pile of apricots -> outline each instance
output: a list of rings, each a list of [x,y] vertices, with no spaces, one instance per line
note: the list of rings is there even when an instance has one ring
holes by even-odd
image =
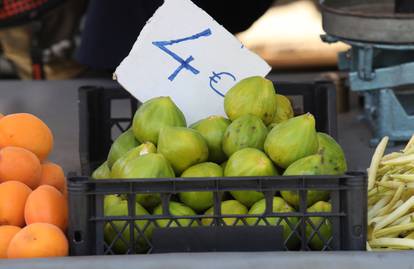
[[[53,134],[47,125],[40,119],[34,115],[26,113],[17,113],[6,115],[0,114],[0,259],[9,258],[32,258],[68,256],[69,248],[66,233],[68,218],[67,188],[65,175],[61,166],[47,160],[52,151],[54,142]]]

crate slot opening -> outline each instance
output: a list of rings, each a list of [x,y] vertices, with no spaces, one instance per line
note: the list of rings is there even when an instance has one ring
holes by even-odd
[[[76,244],[80,244],[84,242],[83,238],[83,234],[82,231],[74,231],[73,236],[73,242]]]

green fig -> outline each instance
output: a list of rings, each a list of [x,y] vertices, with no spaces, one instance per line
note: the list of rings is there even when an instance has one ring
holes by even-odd
[[[154,144],[150,142],[144,142],[139,146],[134,149],[131,150],[131,154],[138,154],[138,156],[140,156],[151,153],[156,153],[157,151],[157,150]],[[132,153],[133,152],[135,153]]]
[[[327,165],[322,155],[318,154],[315,154],[310,156],[300,159],[295,162],[286,169],[283,175],[286,176],[311,175],[336,175],[336,173],[331,166]],[[329,191],[312,190],[308,190],[307,193],[307,206],[311,206],[318,201],[324,201],[329,199]],[[297,208],[299,208],[300,199],[298,193],[295,191],[281,191],[282,196],[288,203]]]
[[[346,173],[347,169],[347,164],[346,160],[345,155],[341,147],[332,137],[327,134],[319,132],[317,133],[318,141],[319,146],[318,153],[322,155],[327,165],[331,165],[333,170],[337,171],[337,174],[342,174]]]
[[[223,142],[223,150],[229,158],[235,151],[245,148],[255,148],[263,150],[264,142],[268,133],[268,130],[266,126],[260,118],[256,116],[247,114],[240,117],[233,121],[226,130],[224,135]]]
[[[179,194],[180,200],[186,205],[198,212],[203,211],[207,209],[213,205],[214,201],[214,197],[213,192],[183,192]],[[197,164],[185,170],[181,176],[182,178],[193,177],[191,178],[204,177],[223,177],[223,169],[217,164],[210,162],[204,162],[206,163]]]
[[[235,200],[229,200],[221,202],[221,215],[245,215],[248,213],[248,209],[244,205],[239,202]],[[242,219],[238,218],[222,218],[222,220],[225,224],[227,226],[240,225],[244,225]],[[202,218],[202,222],[203,226],[208,226],[212,225],[214,219],[210,218]],[[214,207],[209,208],[204,214],[204,216],[209,216],[214,215]]]
[[[272,176],[279,175],[271,160],[261,151],[257,149],[251,148],[246,148],[235,152],[229,159],[224,172],[225,177],[238,177],[261,176]],[[264,197],[263,193],[255,191],[230,191],[231,195],[238,201],[248,207]]]
[[[132,128],[136,139],[142,143],[145,142],[151,142],[157,146],[159,133],[162,127],[173,126],[186,127],[186,121],[183,113],[175,104],[170,97],[158,97],[149,100],[142,104],[136,112],[134,116]]]
[[[279,124],[270,131],[265,141],[264,146],[265,151],[270,158],[281,168],[286,168],[296,161],[304,157],[317,153],[318,147],[318,141],[315,126],[315,118],[309,113],[292,118]]]
[[[309,245],[311,249],[316,250],[323,250],[325,245],[324,241],[328,242],[332,236],[332,227],[331,222],[327,218],[321,217],[310,217],[309,219],[313,225],[307,222],[306,229],[306,237],[309,241]],[[309,208],[308,207],[307,212],[313,213],[314,212],[332,212],[332,207],[329,202],[319,201]],[[318,228],[319,234],[314,231]]]
[[[130,129],[125,132],[121,134],[118,138],[116,138],[111,147],[108,155],[107,162],[109,168],[111,169],[113,165],[116,161],[117,160],[131,149],[139,145],[139,143],[135,138],[133,131]]]
[[[272,124],[268,125],[268,131],[270,132],[273,128],[277,126],[278,123],[270,123]]]
[[[277,106],[275,97],[276,93],[272,81],[259,76],[252,76],[254,77],[249,77],[242,80],[232,87],[226,94],[224,100],[224,106],[227,116],[233,121],[242,116],[249,114],[254,115],[262,119],[263,122],[267,125],[271,123],[276,112]]]
[[[163,155],[158,153],[150,153],[143,155],[127,160],[126,164],[119,170],[112,169],[112,178],[119,178],[123,179],[128,178],[170,178],[175,177],[173,170],[169,163]]]
[[[224,134],[231,121],[221,116],[211,116],[207,118],[199,121],[189,126],[193,129],[197,130],[203,137],[206,141],[208,146],[209,151],[209,155],[208,159],[209,161],[219,163],[225,161],[227,157],[226,156],[222,149],[222,143]]]
[[[162,219],[156,220],[157,225],[161,228],[172,227],[181,227],[198,226],[198,225],[197,221],[193,221],[192,219],[184,218],[180,219]],[[196,216],[196,213],[189,207],[183,204],[178,202],[170,201],[169,204],[169,210],[171,215],[174,216]],[[160,205],[154,209],[153,215],[165,215],[164,211],[163,213],[162,205]]]
[[[194,177],[192,178],[203,177],[222,177],[223,175],[223,170],[221,166],[215,163],[209,162],[205,162],[203,163],[197,164],[188,168],[182,173],[181,177],[185,178]]]
[[[123,170],[126,164],[131,160],[140,156],[150,153],[156,153],[157,150],[155,146],[150,142],[146,142],[130,150],[116,161],[112,167],[112,170],[116,171],[112,174],[115,174],[119,172],[117,171]]]
[[[143,155],[139,156],[126,161],[124,165],[119,167],[119,170],[117,166],[112,169],[112,178],[122,179],[149,178],[174,178],[175,176],[174,172],[170,165],[164,156],[160,154],[156,153],[150,153]],[[161,202],[159,194],[137,194],[136,197],[137,201],[146,208],[151,209],[158,205]]]
[[[107,161],[106,161],[98,167],[92,174],[92,179],[110,179],[111,177],[111,172],[107,164]]]
[[[283,235],[287,248],[291,250],[297,247],[300,240],[293,232],[298,222],[298,217],[287,217],[280,220],[280,217],[267,217],[265,222],[262,218],[246,218],[248,224],[253,226],[258,225],[268,225],[272,226],[281,225],[283,228]],[[274,197],[272,205],[272,213],[282,213],[295,212],[295,209],[290,206],[286,201],[279,197]],[[266,205],[266,199],[262,199],[253,204],[248,213],[248,214],[253,215],[260,215],[265,213]],[[286,218],[288,221],[287,223]]]
[[[278,94],[276,94],[276,112],[274,117],[272,123],[279,123],[287,120],[293,117],[294,115],[292,106],[290,101],[286,96]]]
[[[126,254],[133,251],[140,253],[145,253],[149,248],[147,241],[151,239],[153,231],[153,225],[146,220],[139,220],[135,221],[133,240],[133,249],[129,251],[130,247],[130,228],[127,221],[117,220],[118,221],[107,222],[104,227],[104,239],[107,245],[112,245],[111,250],[116,254]],[[104,215],[108,217],[119,216],[128,216],[128,201],[119,199],[118,201],[112,201],[112,203],[104,209]],[[135,203],[135,216],[141,216],[150,215],[148,211],[138,203]],[[146,238],[146,240],[137,229],[138,229],[143,233]],[[122,231],[121,237],[116,236]]]
[[[304,175],[339,175],[335,168],[330,165],[326,160],[323,155],[319,154],[314,154],[309,156],[308,156],[298,160],[289,166],[284,172],[283,176]]]
[[[104,200],[104,213],[110,207],[118,203],[122,200],[119,195],[105,195]]]
[[[249,207],[257,201],[263,198],[264,196],[262,192],[252,191],[230,191],[231,194],[234,198],[235,199],[243,204],[248,207]]]
[[[166,159],[170,162],[174,170],[178,175],[191,166],[206,161],[209,153],[207,144],[203,137],[195,130],[189,128],[179,127],[166,127],[161,130],[159,136],[158,152],[164,155]]]

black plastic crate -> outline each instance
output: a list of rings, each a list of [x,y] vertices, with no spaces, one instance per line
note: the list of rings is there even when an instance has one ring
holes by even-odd
[[[366,179],[364,174],[355,173],[342,176],[225,178],[170,179],[108,180],[93,181],[88,177],[69,176],[69,191],[70,217],[69,235],[72,255],[118,254],[113,251],[114,245],[104,241],[104,228],[108,226],[115,230],[116,235],[112,243],[128,244],[129,249],[125,252],[129,254],[139,252],[151,253],[197,251],[259,251],[282,250],[309,250],[309,242],[314,236],[322,238],[323,245],[322,250],[364,250],[366,242]],[[79,89],[80,123],[80,154],[83,175],[90,175],[91,171],[105,161],[112,142],[119,134],[129,128],[133,115],[140,103],[123,89],[90,86]],[[275,83],[277,92],[287,96],[293,101],[295,115],[311,112],[315,117],[318,131],[323,131],[336,138],[337,133],[336,120],[336,102],[335,87],[331,82],[321,82],[311,83]],[[210,227],[201,225],[204,218],[200,215],[173,217],[168,210],[170,201],[174,201],[178,193],[186,191],[213,191],[215,208]],[[225,221],[229,216],[221,215],[219,203],[229,197],[229,190],[251,190],[264,192],[266,201],[266,211],[260,215],[230,215],[236,222],[227,226]],[[135,196],[142,193],[149,194],[160,193],[162,199],[163,215],[136,215],[134,206]],[[298,191],[300,195],[300,205],[296,212],[282,213],[272,213],[272,199],[281,190],[291,190]],[[308,190],[325,190],[330,192],[331,212],[315,213],[307,212],[305,202]],[[127,217],[103,216],[103,198],[109,194],[120,194],[127,198],[129,208]],[[162,219],[168,219],[168,226],[180,226],[180,220],[185,219],[189,220],[188,226],[195,222],[197,227],[181,227],[155,228],[152,242],[144,232],[149,226],[154,227]],[[321,225],[312,225],[310,218],[318,216],[332,225],[332,236],[324,238],[320,232]],[[287,223],[290,234],[288,239],[283,239],[283,227],[282,223]],[[139,242],[145,242],[148,249],[138,251],[134,246]],[[129,230],[129,243],[121,235],[125,229]],[[121,230],[113,226],[115,221],[124,221]],[[300,243],[292,248],[289,243],[294,237]],[[137,220],[141,223],[145,223],[144,227],[132,224]],[[311,233],[306,235],[306,225],[310,225]],[[248,220],[256,216],[256,222],[248,223]],[[125,102],[121,105],[113,106],[115,102]],[[276,222],[270,220],[277,218]]]
[[[71,255],[94,255],[181,252],[231,251],[267,251],[290,250],[310,250],[309,243],[313,237],[319,237],[323,250],[365,250],[366,242],[367,195],[365,174],[354,173],[343,176],[267,177],[181,179],[95,180],[85,177],[73,176],[69,178],[69,194],[70,216],[69,234]],[[214,215],[206,217],[211,220],[208,227],[203,225],[203,215],[183,216],[172,216],[168,210],[170,201],[174,200],[177,193],[190,191],[210,191],[214,193]],[[252,190],[264,192],[266,208],[265,213],[258,215],[221,215],[219,204],[230,190]],[[135,196],[142,193],[157,193],[161,195],[163,215],[135,215]],[[272,199],[281,190],[297,190],[300,198],[299,208],[295,212],[281,213],[272,213]],[[324,190],[330,192],[331,212],[310,213],[306,208],[307,190]],[[121,194],[128,200],[128,216],[104,216],[103,205],[104,196],[110,194]],[[105,242],[104,235],[105,226],[116,232],[115,236]],[[321,232],[321,224],[330,223],[332,231],[329,236]],[[116,243],[123,245],[124,253],[114,252]],[[312,222],[310,218],[316,216],[324,219],[321,223]],[[166,227],[156,228],[161,220],[168,220]],[[146,232],[149,227],[153,228],[152,240]],[[283,228],[287,228],[288,237],[283,238]],[[128,228],[129,235],[120,236]],[[225,222],[226,218],[233,218],[233,222]],[[257,219],[253,222],[248,222],[252,217]],[[121,225],[116,228],[116,220]],[[310,232],[306,234],[307,224]],[[134,224],[136,220],[141,222]],[[137,249],[137,245],[142,247]]]
[[[87,86],[79,88],[80,155],[81,165],[83,175],[90,175],[93,170],[106,160],[111,145],[114,139],[122,132],[126,130],[130,127],[132,117],[140,103],[126,91],[121,88],[105,88],[97,86]],[[308,112],[312,113],[316,120],[316,127],[318,131],[325,132],[336,138],[337,133],[336,93],[334,83],[327,81],[320,81],[313,83],[301,83],[279,82],[274,82],[277,93],[288,96],[293,102],[294,111],[296,115],[302,114]],[[114,113],[114,102],[122,102],[122,110]]]

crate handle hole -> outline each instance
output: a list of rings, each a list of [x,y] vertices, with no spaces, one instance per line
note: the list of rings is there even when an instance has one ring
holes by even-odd
[[[74,234],[73,239],[74,243],[83,243],[83,236],[81,231],[74,231]]]

